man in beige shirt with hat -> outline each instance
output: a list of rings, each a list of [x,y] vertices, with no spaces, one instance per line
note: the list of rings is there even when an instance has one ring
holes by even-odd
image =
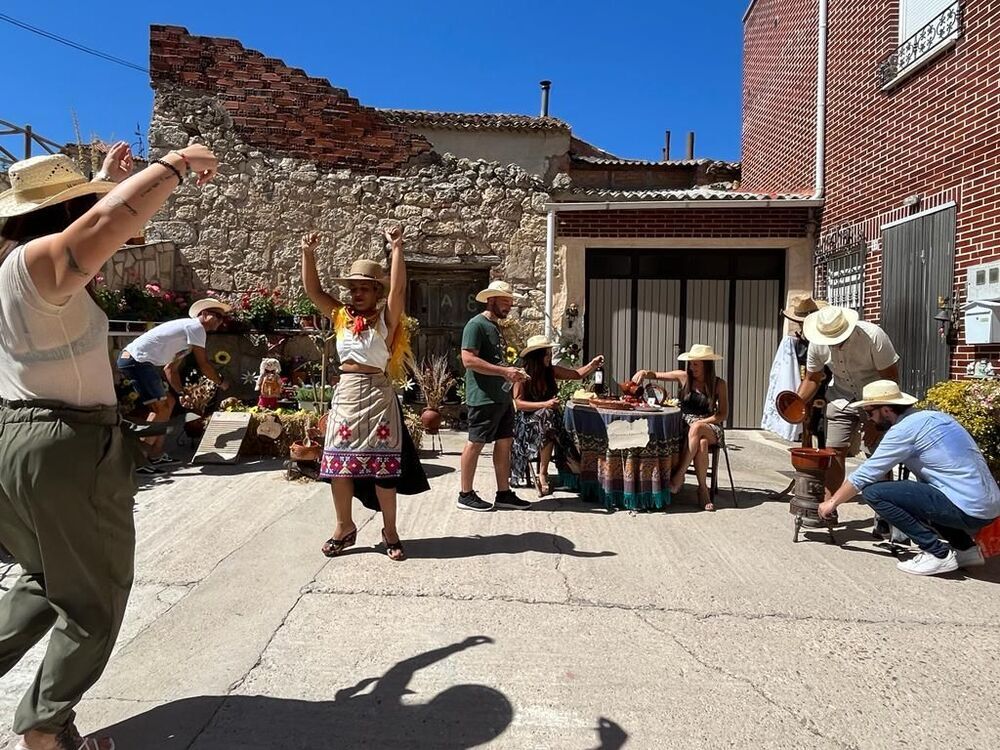
[[[898,356],[888,335],[877,325],[860,320],[857,312],[852,309],[829,305],[809,314],[802,323],[804,336],[809,342],[806,366],[806,376],[798,390],[798,395],[808,402],[813,400],[825,378],[824,367],[832,373],[827,389],[826,424],[826,446],[835,450],[837,455],[826,475],[826,487],[832,492],[840,487],[844,479],[846,457],[856,451],[860,440],[864,415],[849,404],[861,399],[864,387],[879,379],[898,381]]]

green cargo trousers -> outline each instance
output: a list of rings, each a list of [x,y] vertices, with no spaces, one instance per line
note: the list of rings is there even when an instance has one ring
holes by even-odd
[[[56,733],[74,719],[74,707],[103,672],[119,632],[133,578],[135,536],[133,513],[135,489],[134,470],[139,442],[123,431],[116,408],[76,409],[53,402],[4,402],[0,402],[0,542],[11,552],[24,572],[0,601],[0,676],[4,675],[51,629],[48,647],[33,684],[15,712],[13,730],[21,735],[30,729]]]

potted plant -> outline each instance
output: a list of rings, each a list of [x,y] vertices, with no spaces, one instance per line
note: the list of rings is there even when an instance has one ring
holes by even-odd
[[[435,355],[424,360],[422,364],[414,373],[414,378],[419,386],[426,403],[420,418],[426,433],[432,435],[437,434],[441,423],[440,407],[456,380],[450,370],[447,357],[440,355]]]
[[[303,329],[308,330],[315,330],[318,328],[317,321],[320,312],[308,297],[303,295],[298,297],[290,303],[289,308],[294,317],[295,322]]]

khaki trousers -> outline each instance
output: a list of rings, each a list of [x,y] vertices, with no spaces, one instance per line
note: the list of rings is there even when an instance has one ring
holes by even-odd
[[[4,675],[51,629],[49,644],[32,686],[16,710],[12,729],[20,735],[31,729],[56,733],[74,719],[74,707],[102,674],[117,637],[132,584],[135,537],[133,511],[138,441],[123,431],[116,408],[76,409],[53,402],[0,402],[0,540],[24,571],[0,601],[0,676]]]

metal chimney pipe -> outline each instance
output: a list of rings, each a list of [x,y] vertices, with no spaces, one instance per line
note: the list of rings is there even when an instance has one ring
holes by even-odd
[[[540,82],[541,92],[541,110],[540,117],[549,117],[549,99],[550,95],[551,81],[547,80],[543,80]]]
[[[686,159],[690,160],[694,160],[695,136],[694,131],[689,131],[687,136]]]
[[[671,134],[670,130],[665,130],[664,145],[662,152],[662,161],[670,161],[670,152]]]

